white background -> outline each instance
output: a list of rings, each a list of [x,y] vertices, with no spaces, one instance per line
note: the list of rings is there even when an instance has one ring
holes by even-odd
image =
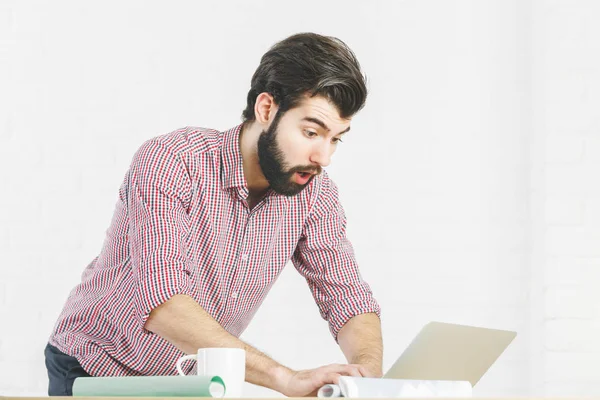
[[[98,254],[117,199],[117,191],[135,150],[147,139],[187,125],[226,129],[239,123],[251,77],[263,53],[275,42],[297,32],[310,31],[340,37],[355,51],[369,79],[370,95],[365,109],[354,118],[352,132],[338,150],[329,171],[339,186],[349,221],[349,230],[363,273],[383,308],[384,368],[388,368],[422,326],[431,319],[518,331],[517,338],[475,388],[475,395],[600,395],[600,179],[600,2],[591,0],[339,1],[104,1],[100,2],[0,0],[0,395],[45,395],[48,386],[42,350],[66,297],[87,264]],[[305,283],[291,267],[286,270],[242,338],[291,368],[308,368],[344,360],[317,311]]]

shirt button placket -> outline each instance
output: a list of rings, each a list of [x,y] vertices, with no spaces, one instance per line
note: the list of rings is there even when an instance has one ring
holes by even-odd
[[[253,215],[249,214],[245,225],[243,238],[242,241],[242,253],[240,257],[240,262],[234,278],[229,297],[234,300],[237,300],[239,296],[239,292],[237,291],[241,284],[244,280],[246,275],[247,266],[247,262],[249,259],[249,255],[247,251],[247,239],[252,221],[252,216]]]

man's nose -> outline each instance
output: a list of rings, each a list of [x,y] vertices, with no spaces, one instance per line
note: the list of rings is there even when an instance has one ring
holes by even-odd
[[[326,167],[330,164],[331,156],[331,149],[330,144],[321,144],[315,147],[310,160],[314,163],[318,164],[322,167]]]

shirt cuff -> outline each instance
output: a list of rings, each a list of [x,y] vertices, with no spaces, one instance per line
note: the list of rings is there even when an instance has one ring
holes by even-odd
[[[185,271],[171,271],[167,277],[163,276],[159,277],[153,276],[149,276],[138,282],[138,286],[134,296],[134,304],[136,311],[136,320],[143,328],[152,310],[167,301],[172,297],[178,294],[184,294],[189,295],[190,291],[189,289],[190,285],[189,278]],[[143,332],[150,333],[144,327]]]
[[[338,341],[338,334],[342,327],[354,316],[367,313],[375,313],[379,317],[381,317],[381,309],[379,305],[373,298],[366,300],[355,301],[349,300],[340,300],[333,304],[330,310],[330,314],[328,319],[330,331],[336,342]]]

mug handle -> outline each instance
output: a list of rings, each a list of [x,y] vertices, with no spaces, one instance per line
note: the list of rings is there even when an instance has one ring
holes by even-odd
[[[185,361],[194,359],[194,361],[197,357],[197,354],[193,354],[185,356],[184,356],[178,359],[176,366],[179,374],[185,376],[185,374],[181,367],[181,364]]]

